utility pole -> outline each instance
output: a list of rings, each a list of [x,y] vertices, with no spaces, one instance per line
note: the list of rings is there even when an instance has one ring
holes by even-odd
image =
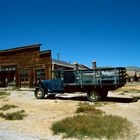
[[[59,61],[60,57],[60,53],[57,53],[57,58]]]

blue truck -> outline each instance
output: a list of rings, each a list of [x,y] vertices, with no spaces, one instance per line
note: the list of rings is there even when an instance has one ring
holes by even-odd
[[[108,91],[112,90],[116,90],[116,89],[125,85],[126,83],[126,71],[125,67],[113,67],[108,68],[100,68],[85,70],[78,70],[80,69],[74,70],[56,70],[52,71],[52,74],[53,78],[49,80],[44,80],[39,82],[36,87],[35,90],[35,97],[38,99],[42,99],[46,97],[47,98],[51,97],[55,97],[56,94],[71,93],[82,92],[86,92],[87,94],[87,99],[92,102],[94,102],[104,98],[108,95]]]

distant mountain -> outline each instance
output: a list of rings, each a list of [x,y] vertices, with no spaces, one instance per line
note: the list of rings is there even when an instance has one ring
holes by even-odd
[[[129,71],[135,71],[140,72],[140,67],[133,66],[129,66],[125,68]]]

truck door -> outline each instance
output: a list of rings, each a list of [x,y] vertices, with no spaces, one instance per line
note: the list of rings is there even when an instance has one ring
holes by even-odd
[[[59,91],[64,90],[63,83],[63,81],[61,79],[57,78],[55,79],[53,79],[52,82],[52,90],[57,91]]]
[[[52,83],[51,87],[52,85],[52,90],[56,91],[60,91],[64,90],[63,81],[63,75],[62,71],[54,71],[54,78],[53,78],[51,83]]]

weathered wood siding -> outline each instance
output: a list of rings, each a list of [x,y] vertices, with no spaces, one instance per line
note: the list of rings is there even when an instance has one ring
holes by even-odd
[[[29,77],[28,76],[29,82],[29,87],[33,87],[33,82],[36,78],[36,76],[35,72],[37,68],[44,68],[46,73],[46,79],[50,79],[51,77],[50,71],[51,71],[52,66],[51,51],[40,52],[40,44],[36,44],[38,45],[34,45],[18,48],[1,51],[0,52],[0,68],[5,67],[12,66],[16,68],[16,86],[19,87],[21,86],[20,75],[20,71],[27,68]]]

